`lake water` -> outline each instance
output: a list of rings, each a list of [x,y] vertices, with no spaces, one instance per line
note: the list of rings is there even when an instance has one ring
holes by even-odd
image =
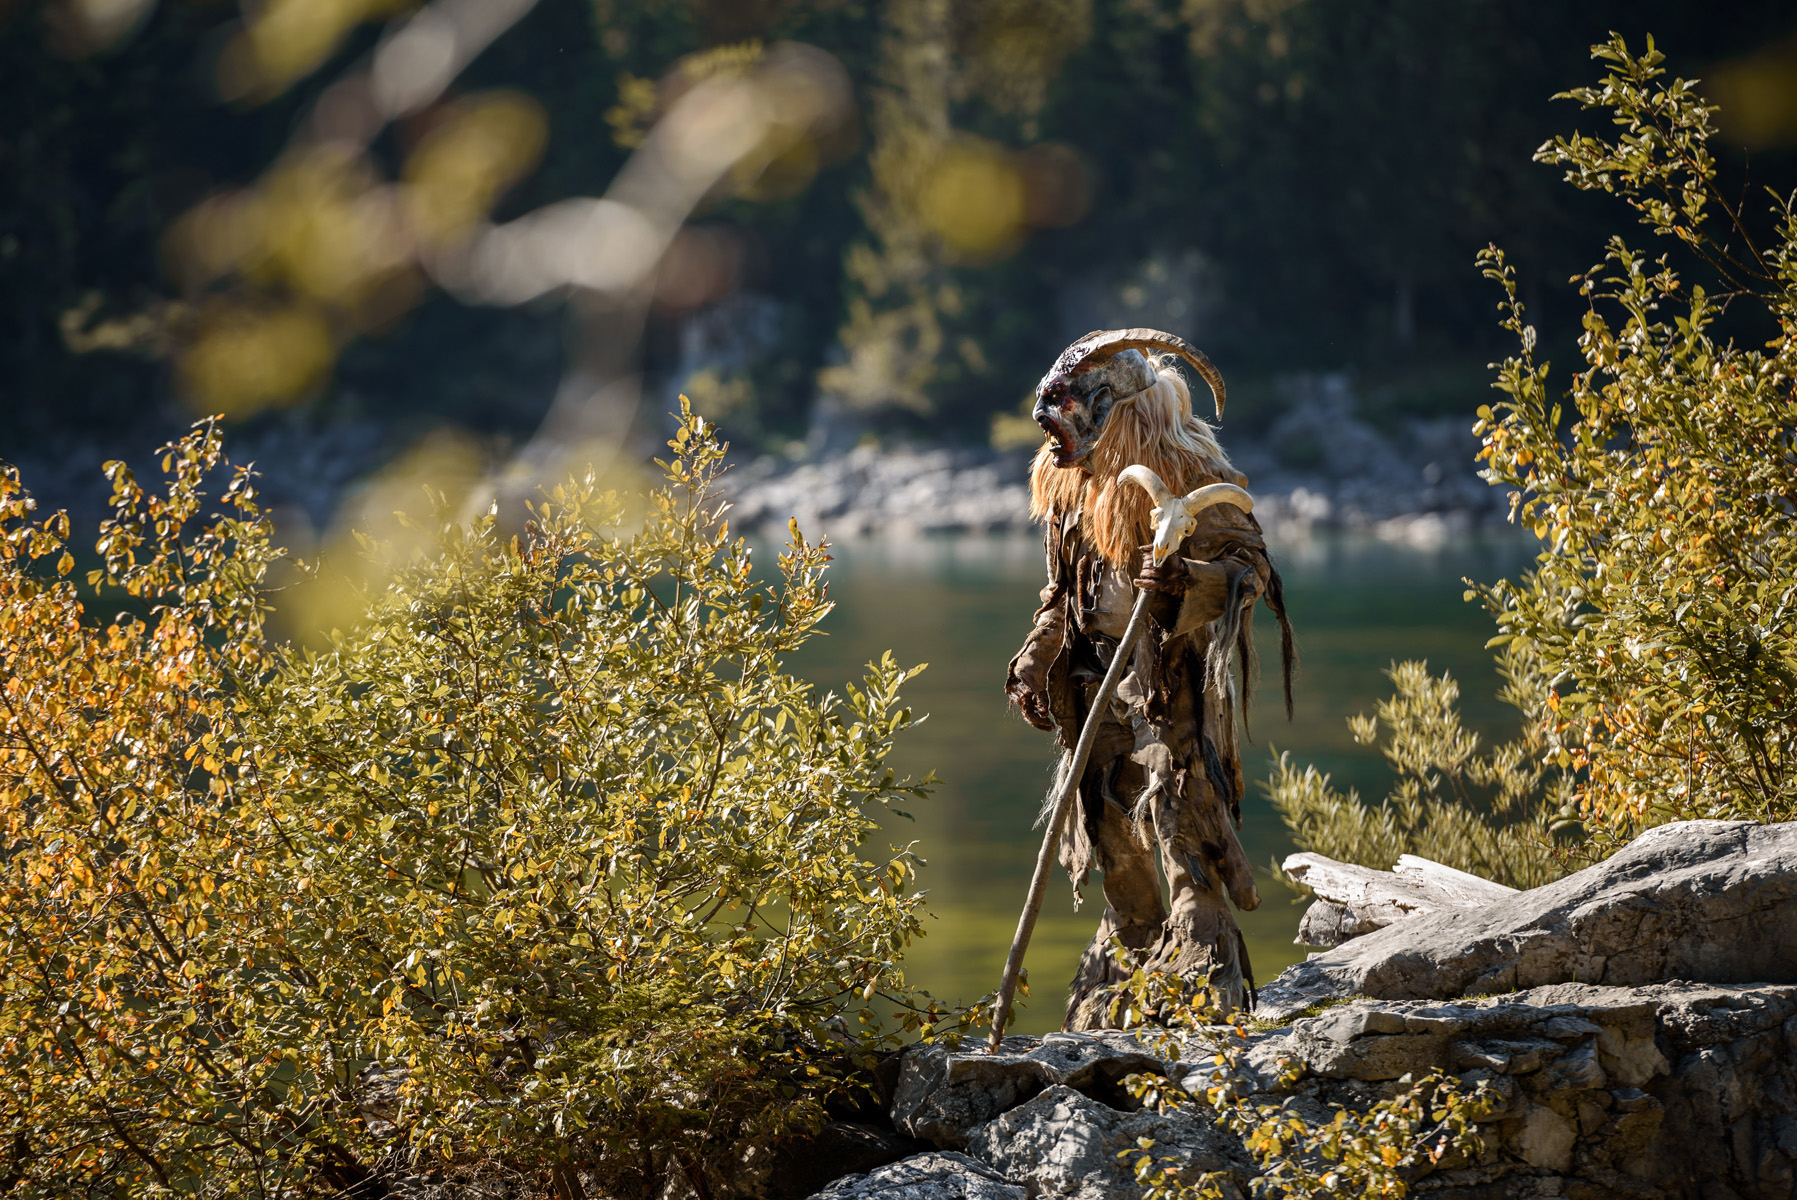
[[[829,576],[836,609],[823,625],[829,636],[815,639],[788,664],[801,676],[826,687],[859,678],[862,665],[889,648],[903,666],[927,661],[929,669],[906,687],[906,703],[929,718],[902,737],[892,761],[902,773],[936,772],[944,783],[907,821],[894,818],[889,829],[895,843],[914,842],[927,863],[919,878],[929,893],[928,933],[906,956],[907,977],[940,998],[966,1003],[996,988],[1041,838],[1031,827],[1055,763],[1051,737],[1030,727],[1008,709],[1002,689],[1005,667],[1027,628],[1044,577],[1040,542],[1030,537],[963,537],[837,543]],[[1302,909],[1265,868],[1294,849],[1265,798],[1264,781],[1277,754],[1288,751],[1369,797],[1383,797],[1391,779],[1377,751],[1354,745],[1345,721],[1390,693],[1381,671],[1395,659],[1422,658],[1461,681],[1463,714],[1471,726],[1501,738],[1514,732],[1513,712],[1494,699],[1498,681],[1484,642],[1494,630],[1481,606],[1463,601],[1463,577],[1483,581],[1520,574],[1533,558],[1532,542],[1512,537],[1475,538],[1430,551],[1343,536],[1274,546],[1301,657],[1292,722],[1286,722],[1279,697],[1276,625],[1262,607],[1257,626],[1264,669],[1251,714],[1253,741],[1245,750],[1244,848],[1261,873],[1261,909],[1240,915],[1257,979],[1265,981],[1306,953],[1292,941]],[[1057,871],[1027,958],[1033,993],[1012,1023],[1016,1032],[1039,1034],[1059,1027],[1067,982],[1103,908],[1102,890],[1094,877],[1076,914],[1065,875]]]

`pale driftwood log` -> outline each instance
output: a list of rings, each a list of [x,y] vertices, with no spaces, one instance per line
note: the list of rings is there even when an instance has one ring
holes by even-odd
[[[1339,862],[1315,853],[1303,852],[1286,857],[1281,869],[1318,896],[1301,920],[1297,943],[1325,949],[1409,917],[1451,909],[1477,908],[1513,894],[1517,890],[1417,856],[1403,854],[1393,872]]]
[[[1393,868],[1394,872],[1405,878],[1413,878],[1437,888],[1451,895],[1458,895],[1464,898],[1459,907],[1474,907],[1499,900],[1516,893],[1517,889],[1414,855],[1403,854]]]

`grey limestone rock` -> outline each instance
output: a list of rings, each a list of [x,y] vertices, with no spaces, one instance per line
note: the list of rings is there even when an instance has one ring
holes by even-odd
[[[891,1113],[899,1131],[946,1149],[965,1148],[974,1129],[1056,1083],[1103,1098],[1116,1097],[1119,1081],[1130,1073],[1167,1071],[1167,1063],[1145,1052],[1128,1036],[1114,1033],[1060,1033],[1044,1037],[1006,1037],[998,1054],[987,1054],[983,1045],[953,1049],[940,1045],[921,1046],[905,1055]]]
[[[1607,863],[1478,909],[1411,917],[1294,968],[1261,992],[1261,1012],[1291,1023],[1252,1034],[1245,1059],[1257,1103],[1282,1104],[1316,1124],[1339,1108],[1362,1111],[1436,1069],[1486,1091],[1490,1103],[1479,1118],[1482,1150],[1443,1159],[1412,1180],[1412,1195],[1467,1200],[1785,1200],[1797,1196],[1797,825],[1690,822],[1651,830]],[[1118,1152],[1150,1138],[1191,1177],[1219,1169],[1244,1193],[1252,1170],[1241,1146],[1199,1112],[1136,1112],[1119,1085],[1123,1075],[1153,1070],[1198,1089],[1216,1069],[1202,1053],[1189,1062],[1163,1062],[1123,1033],[1089,1033],[1006,1039],[1000,1054],[922,1046],[903,1058],[890,1112],[899,1131],[949,1151],[918,1155],[839,1182],[823,1198],[1067,1197],[1076,1200],[1140,1194]],[[1278,1067],[1287,1058],[1303,1064],[1295,1084]]]
[[[1250,1059],[1294,1055],[1309,1069],[1296,1099],[1322,1112],[1335,1103],[1357,1109],[1399,1087],[1398,1079],[1440,1068],[1458,1076],[1467,1087],[1486,1082],[1496,1103],[1483,1119],[1484,1152],[1475,1159],[1448,1162],[1416,1183],[1416,1194],[1503,1200],[1556,1196],[1769,1200],[1797,1195],[1797,986],[1670,983],[1625,988],[1568,983],[1507,995],[1446,1002],[1358,1000],[1258,1037]]]
[[[1408,919],[1295,965],[1260,991],[1261,1017],[1288,1018],[1317,1003],[1359,994],[1382,999],[1441,999],[1509,992],[1569,981],[1636,987],[1676,979],[1712,983],[1797,982],[1797,823],[1764,826],[1746,822],[1690,821],[1650,829],[1613,858],[1552,883],[1473,910],[1443,912]]]
[[[1630,987],[1561,983],[1506,995],[1433,1000],[1357,1000],[1252,1036],[1247,1062],[1261,1080],[1257,1103],[1283,1103],[1315,1123],[1327,1121],[1337,1106],[1360,1111],[1405,1087],[1405,1078],[1443,1069],[1468,1089],[1484,1084],[1492,1103],[1480,1118],[1481,1152],[1447,1158],[1413,1181],[1413,1195],[1485,1200],[1588,1197],[1592,1200],[1775,1200],[1797,1195],[1797,984],[1707,984],[1673,982]],[[1126,1162],[1115,1157],[1149,1137],[1190,1182],[1206,1171],[1227,1171],[1228,1186],[1245,1195],[1253,1167],[1239,1145],[1201,1113],[1131,1111],[1115,1081],[1134,1069],[1183,1073],[1191,1088],[1208,1068],[1157,1061],[1121,1034],[1008,1039],[1003,1053],[920,1051],[908,1056],[895,1103],[908,1105],[917,1130],[958,1137],[968,1153],[927,1153],[840,1182],[819,1196],[832,1200],[863,1196],[948,1200],[953,1197],[1129,1197],[1139,1194]],[[1288,1056],[1306,1068],[1293,1090],[1280,1090],[1272,1064]]]
[[[1194,1183],[1207,1172],[1227,1172],[1225,1195],[1244,1195],[1249,1161],[1239,1142],[1196,1111],[1177,1111],[1162,1116],[1146,1110],[1123,1113],[1064,1085],[1056,1084],[976,1130],[968,1152],[1002,1172],[1006,1178],[1024,1185],[1031,1197],[1066,1197],[1072,1200],[1098,1200],[1139,1195],[1133,1172],[1134,1156],[1118,1158],[1120,1152],[1137,1150],[1141,1138],[1154,1141],[1153,1154],[1176,1164],[1181,1182]]]
[[[1452,909],[1476,909],[1516,894],[1518,890],[1418,856],[1402,854],[1392,870],[1381,870],[1335,860],[1311,851],[1287,855],[1280,870],[1317,896],[1300,921],[1297,942],[1320,948],[1333,947],[1401,920]]]
[[[930,1152],[894,1162],[866,1173],[844,1177],[813,1196],[812,1200],[1026,1200],[1026,1188],[1008,1181],[992,1167],[958,1152]]]

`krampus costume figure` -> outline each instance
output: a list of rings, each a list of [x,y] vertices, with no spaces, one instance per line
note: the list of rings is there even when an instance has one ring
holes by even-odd
[[[1138,462],[1154,470],[1176,495],[1215,481],[1245,486],[1207,424],[1193,414],[1189,389],[1173,358],[1184,358],[1208,382],[1221,415],[1225,384],[1207,358],[1179,338],[1150,329],[1091,333],[1067,349],[1039,385],[1034,415],[1049,437],[1031,469],[1032,514],[1046,525],[1047,583],[1027,641],[1008,667],[1006,692],[1031,725],[1054,732],[1064,751],[1073,748],[1140,589],[1150,590],[1149,625],[1101,722],[1059,854],[1078,891],[1094,865],[1102,871],[1106,910],[1072,985],[1066,1029],[1107,1026],[1112,986],[1124,978],[1107,951],[1113,934],[1151,968],[1216,983],[1234,1006],[1252,1002],[1253,974],[1229,902],[1249,911],[1260,901],[1237,836],[1244,785],[1237,732],[1253,668],[1251,609],[1263,598],[1279,620],[1288,717],[1293,649],[1279,582],[1254,517],[1230,503],[1207,508],[1177,553],[1156,569],[1141,552],[1153,536],[1150,497],[1118,474]],[[1156,873],[1156,855],[1172,892],[1169,906]]]

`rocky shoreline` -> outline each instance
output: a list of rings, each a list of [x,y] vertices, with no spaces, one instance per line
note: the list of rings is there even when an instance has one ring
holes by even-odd
[[[1346,376],[1327,374],[1289,379],[1284,407],[1264,428],[1221,432],[1234,464],[1248,476],[1259,520],[1271,537],[1290,540],[1328,531],[1353,532],[1427,549],[1482,531],[1507,528],[1508,493],[1479,479],[1474,458],[1478,446],[1466,417],[1409,419],[1378,425],[1364,418]],[[829,425],[793,447],[795,454],[738,457],[724,478],[735,528],[779,536],[794,517],[808,536],[873,537],[1029,532],[1027,477],[1033,446],[1005,451],[976,446],[940,447],[877,444],[859,425]],[[411,453],[395,431],[362,419],[312,420],[294,413],[227,436],[226,453],[233,462],[255,464],[265,505],[290,525],[303,516],[308,537],[324,532],[385,468]],[[155,442],[147,439],[132,449],[89,440],[19,456],[23,481],[46,509],[67,508],[78,528],[95,523],[107,508],[102,461],[120,455],[150,480]],[[481,470],[479,447],[458,442],[458,472]],[[484,464],[490,472],[504,468],[500,459]]]
[[[1551,884],[1471,911],[1412,917],[1292,968],[1263,991],[1263,1028],[1251,1034],[1244,1061],[1259,1103],[1284,1104],[1316,1123],[1338,1106],[1361,1112],[1434,1068],[1451,1072],[1468,1088],[1483,1083],[1496,1101],[1478,1120],[1482,1151],[1446,1157],[1411,1180],[1412,1194],[1482,1200],[1705,1200],[1772,1200],[1797,1195],[1797,826],[1695,820],[1652,829],[1614,858]],[[1120,1153],[1150,1137],[1186,1181],[1211,1171],[1225,1173],[1225,1194],[1249,1196],[1252,1165],[1241,1143],[1197,1106],[1156,1114],[1133,1105],[1119,1083],[1125,1075],[1147,1071],[1201,1088],[1213,1067],[1199,1052],[1189,1061],[1165,1061],[1120,1033],[1008,1037],[1000,1054],[938,1045],[911,1047],[882,1089],[887,1121],[862,1139],[863,1160],[813,1195],[814,1200],[1106,1200],[1142,1194]],[[808,1194],[770,1176],[766,1199]],[[1295,1059],[1305,1068],[1295,1083],[1280,1079],[1279,1060]],[[888,1162],[864,1166],[873,1139],[884,1139]]]
[[[1479,479],[1475,468],[1476,440],[1464,418],[1409,419],[1383,431],[1361,417],[1344,379],[1325,375],[1303,390],[1298,399],[1261,433],[1223,436],[1236,466],[1248,475],[1260,521],[1271,537],[1290,539],[1325,531],[1347,531],[1429,549],[1477,531],[1507,526],[1508,493]],[[740,528],[782,532],[791,517],[809,534],[845,537],[1024,531],[1029,528],[1027,476],[1031,450],[1001,452],[980,448],[890,449],[868,444],[797,460],[763,456],[738,464],[724,482],[735,507],[733,519]]]

